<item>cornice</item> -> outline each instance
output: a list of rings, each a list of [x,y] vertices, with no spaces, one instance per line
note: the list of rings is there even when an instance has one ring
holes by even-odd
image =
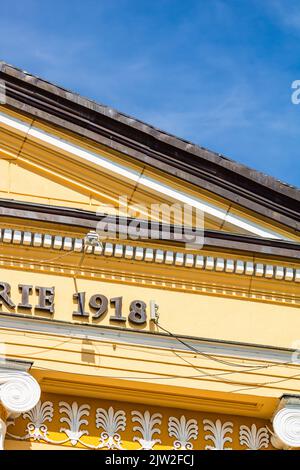
[[[84,230],[96,229],[98,223],[105,217],[106,222],[110,222],[116,226],[116,232],[118,236],[127,233],[127,228],[132,219],[119,217],[112,219],[108,216],[104,215],[102,216],[91,211],[50,205],[40,204],[0,198],[0,217],[33,221],[39,221],[49,226],[49,231],[51,231],[51,225],[58,224],[67,228],[72,227]],[[268,239],[246,235],[235,234],[227,232],[208,230],[204,230],[203,237],[203,248],[216,249],[239,253],[258,254],[268,257],[283,257],[298,260],[300,260],[300,244],[296,242],[285,240]],[[163,243],[178,246],[183,246],[186,240],[180,240],[177,235],[175,241],[173,235],[177,227],[173,225],[166,226],[162,223],[145,221],[140,220],[141,232],[141,240],[146,244],[148,240],[154,246],[158,243]],[[142,235],[149,233],[151,229],[159,232],[159,239],[147,239]],[[187,236],[194,233],[187,228],[184,232]]]
[[[253,262],[253,258],[245,259],[235,259],[209,255],[204,255],[166,249],[158,248],[154,245],[136,246],[109,241],[97,247],[89,247],[86,253],[97,257],[131,260],[151,264],[173,266],[179,269],[182,268],[200,270],[219,273],[233,274],[241,276],[253,276],[259,278],[271,279],[280,281],[295,282],[300,282],[300,269],[290,266],[260,262]],[[83,252],[83,239],[69,236],[54,235],[50,233],[42,233],[5,228],[0,230],[0,244],[7,245],[40,248],[65,252],[70,252],[79,253]]]
[[[41,386],[44,392],[53,393],[62,393],[74,395],[95,397],[104,399],[138,403],[141,404],[155,405],[158,403],[162,406],[198,411],[212,412],[216,413],[220,412],[230,414],[246,416],[265,417],[268,413],[269,405],[266,405],[263,397],[252,397],[248,400],[239,396],[229,398],[224,396],[222,398],[203,396],[199,394],[186,393],[186,389],[182,390],[178,390],[170,389],[161,391],[152,384],[151,385],[152,390],[139,388],[137,394],[138,382],[130,386],[123,382],[114,387],[111,383],[105,383],[102,379],[102,383],[87,383],[83,380],[77,380],[65,374],[65,379],[61,377],[57,378],[44,376],[41,380]]]

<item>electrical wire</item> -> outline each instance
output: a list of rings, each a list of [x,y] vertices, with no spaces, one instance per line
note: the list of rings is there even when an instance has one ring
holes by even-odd
[[[44,260],[39,260],[39,263],[47,263],[61,259],[69,255],[74,252],[73,250],[68,252],[62,255]]]
[[[70,342],[73,338],[69,338],[65,340],[58,343],[53,346],[45,348],[39,349],[38,351],[26,354],[22,354],[22,357],[27,357],[29,358],[33,356],[46,354],[55,350],[59,347]],[[39,346],[32,346],[36,348]],[[41,358],[42,360],[44,359],[42,358]]]
[[[183,340],[165,328],[157,321],[156,322],[157,327],[165,332],[193,352],[206,358],[223,365],[232,366],[246,369],[245,372],[250,372],[275,367],[291,364],[288,362],[277,364],[269,364],[253,366],[249,366],[220,359],[210,354],[199,350],[187,342]],[[175,375],[171,377],[129,377],[119,376],[121,377],[102,376],[100,377],[120,378],[134,380],[149,380],[158,379],[169,380],[177,378],[202,378],[206,377],[213,378],[217,378],[222,377],[221,381],[225,381],[232,384],[242,383],[246,385],[251,385],[248,383],[227,379],[223,376],[239,373],[241,371],[228,371],[215,374],[210,374],[206,372],[199,375],[184,376],[180,375]],[[275,381],[260,383],[256,383],[251,386],[235,390],[231,393],[236,393],[245,390],[253,389],[268,385],[284,382],[300,376],[300,373],[293,376]],[[84,245],[81,258],[79,262],[76,270],[73,276],[76,292],[78,293],[76,278],[83,263],[87,251]],[[73,247],[73,249],[59,256],[38,261],[42,263],[47,263],[61,259],[75,252]],[[173,353],[196,370],[198,371],[205,372],[186,359],[181,356],[172,349],[170,349]],[[70,339],[57,344],[54,348],[68,342]],[[40,368],[46,370],[52,370],[47,368]],[[28,357],[35,354],[33,353],[28,355]],[[91,373],[87,375],[94,376]],[[82,310],[82,305],[79,306]]]
[[[76,278],[81,268],[85,257],[87,252],[87,247],[84,243],[83,251],[80,259],[76,270],[73,276],[74,280]]]
[[[212,378],[216,378],[221,377],[226,375],[230,375],[238,373],[242,373],[239,371],[234,370],[236,371],[231,371],[223,372],[216,374],[210,374],[206,372],[205,373],[208,377]],[[176,352],[174,351],[173,351],[175,355],[192,367],[196,370],[201,372],[205,372],[197,366],[196,366]],[[262,366],[250,368],[246,371],[244,372],[250,372],[260,370],[263,368],[268,368],[273,366],[271,365],[267,365],[269,366]],[[231,382],[230,380],[224,379],[225,380],[229,382]]]
[[[253,388],[257,388],[264,385],[275,383],[279,383],[279,382],[288,380],[300,376],[300,373],[291,377],[283,379],[276,381],[262,383],[258,384],[258,383],[253,384],[252,382],[253,387],[249,387],[249,389]],[[265,366],[256,367],[250,368],[246,371],[244,372],[249,372],[278,366],[279,367],[290,363],[282,363],[280,364],[272,364]],[[242,371],[231,371],[229,372],[222,372],[217,374],[213,374],[205,373],[205,376],[212,378],[217,378],[225,375],[229,375],[239,373]],[[196,370],[203,372],[204,371],[191,363],[191,362],[184,358],[174,351],[175,355],[176,355],[184,361],[190,365]],[[229,379],[224,378],[220,381],[225,381],[231,384],[243,383],[244,384],[250,385],[250,383],[243,382],[239,381],[233,381]],[[247,387],[237,390],[238,391],[247,390],[248,388]]]
[[[183,379],[204,378],[210,375],[206,374],[197,374],[185,376],[183,375],[163,376],[154,376],[150,377],[148,376],[140,377],[142,376],[137,377],[129,376],[118,376],[98,374],[88,374],[84,373],[84,376],[89,377],[97,377],[113,379],[134,380],[140,381],[141,380],[166,380]],[[300,373],[293,376],[278,380],[279,381],[267,382],[259,384],[252,387],[238,389],[234,391],[230,391],[230,393],[236,393],[245,390],[259,388],[260,386],[269,385],[287,381],[300,376]],[[41,366],[37,366],[37,370],[53,371],[53,369]],[[232,385],[241,384],[241,381],[230,381]]]
[[[268,382],[261,383],[259,384],[255,384],[252,386],[239,389],[233,391],[230,393],[235,393],[246,390],[255,389],[265,386],[275,384],[281,383],[300,377],[300,373],[299,373],[292,376],[286,378]]]
[[[270,385],[287,381],[300,376],[300,373],[293,375],[293,376],[273,381],[258,383],[253,383],[231,380],[224,377],[230,375],[243,372],[239,370],[222,372],[215,374],[211,374],[196,366],[171,348],[168,350],[171,352],[196,370],[202,372],[202,374],[192,375],[184,376],[186,375],[174,375],[171,377],[167,376],[163,377],[161,375],[152,377],[114,376],[109,376],[101,375],[101,377],[106,378],[124,379],[133,380],[152,380],[156,379],[161,380],[170,380],[180,378],[184,379],[199,378],[215,378],[221,381],[225,381],[232,385],[245,385],[248,386],[231,392],[234,393],[245,390],[258,388],[266,385]],[[284,363],[276,363],[253,367],[249,366],[247,370],[242,371],[246,373],[274,367],[279,367],[290,364],[290,362],[286,362]],[[48,353],[52,350],[56,349],[64,344],[65,344],[76,338],[70,337],[68,339],[57,343],[54,347],[48,348],[44,348],[44,352]],[[37,354],[39,354],[43,351],[39,351],[23,355],[29,358]],[[49,368],[38,367],[38,369],[53,370]],[[96,376],[93,374],[84,374],[92,377]],[[97,345],[95,346],[99,353]],[[193,352],[195,352],[195,348],[193,348]]]
[[[94,377],[109,378],[114,379],[135,380],[167,380],[182,379],[203,378],[207,376],[207,374],[188,375],[188,376],[181,375],[165,376],[156,376],[152,377],[146,376],[142,377],[124,376],[118,376],[98,374],[97,375],[93,374],[85,374],[84,372],[84,376],[89,377]],[[53,369],[44,367],[42,366],[37,366],[36,369],[38,370],[53,371]],[[241,382],[235,382],[235,384],[239,383]]]
[[[170,351],[174,353],[178,357],[196,370],[202,372],[202,375],[188,376],[173,376],[176,378],[180,377],[183,378],[202,378],[206,377],[211,378],[217,378],[238,373],[241,371],[231,371],[223,372],[216,374],[212,374],[205,372],[201,369],[193,364],[185,358],[183,358],[180,354],[175,351],[171,349]],[[47,353],[65,344],[70,342],[74,338],[70,336],[67,340],[59,342],[54,346],[48,348],[44,348],[44,350],[28,354],[24,354],[23,356],[30,357],[44,352]],[[285,363],[281,364],[270,364],[267,366],[262,366],[249,368],[246,372],[250,372],[262,369],[263,368],[269,368],[277,366],[281,366],[285,364]],[[240,384],[245,382],[236,381],[232,381],[227,379],[222,379],[230,383],[235,384],[239,383]],[[155,378],[164,379],[170,379],[174,377],[162,377],[160,376]],[[125,377],[128,379],[135,379],[135,377]],[[137,379],[146,379],[140,377]],[[245,383],[245,385],[250,385],[249,383]],[[95,346],[99,353],[99,351],[96,345]],[[122,378],[120,377],[112,377],[115,378]],[[26,333],[25,336],[29,336]],[[147,379],[151,379],[148,376]],[[299,375],[298,373],[295,377]]]
[[[294,375],[290,377],[285,378],[273,381],[266,382],[260,383],[252,383],[242,382],[239,380],[236,381],[224,378],[224,376],[240,373],[240,371],[231,371],[223,372],[216,374],[211,374],[203,371],[203,370],[196,366],[173,350],[171,350],[174,354],[185,362],[190,365],[196,370],[202,372],[202,374],[189,375],[187,376],[183,375],[163,376],[140,377],[126,376],[115,376],[105,375],[101,374],[100,377],[105,378],[121,379],[134,380],[172,380],[180,378],[185,379],[200,378],[215,378],[218,380],[225,381],[232,385],[243,384],[248,386],[246,387],[236,390],[232,393],[236,393],[240,391],[256,388],[266,385],[270,385],[287,381],[300,376],[300,373]],[[245,372],[250,372],[262,369],[263,368],[268,368],[285,365],[285,363],[280,364],[270,364],[267,366],[254,367],[250,368]],[[38,367],[38,369],[49,370],[53,370],[49,368]],[[88,374],[83,375],[94,377],[100,375]],[[66,343],[69,341],[65,341],[60,344],[57,344],[56,347],[64,343]],[[28,354],[27,356],[29,357],[34,354]],[[223,379],[219,379],[220,376]],[[248,385],[252,385],[249,388]]]
[[[75,253],[79,253],[82,251],[80,250],[79,252],[75,251],[75,248],[72,248],[72,249],[63,254],[56,257],[51,258],[47,259],[38,260],[39,263],[47,263],[49,262],[58,260],[63,258],[71,254]],[[77,271],[76,274],[78,274],[79,269],[81,266],[83,262],[84,258],[87,253],[87,250],[88,246],[86,246],[85,241],[85,239],[81,239],[83,240],[83,246],[82,255],[77,267]],[[94,253],[89,253],[92,254]]]
[[[156,325],[162,330],[174,338],[180,343],[184,345],[197,354],[201,355],[206,358],[221,364],[231,366],[243,368],[248,369],[249,373],[251,371],[263,369],[276,366],[277,364],[272,365],[268,364],[254,367],[227,361],[218,358],[213,355],[200,351],[165,328],[156,320]],[[78,293],[76,278],[83,263],[85,256],[87,252],[84,245],[82,255],[77,268],[73,276],[75,287],[76,292]],[[58,260],[67,256],[74,253],[74,247],[73,249],[64,254],[53,258],[41,260],[38,261],[45,263]],[[238,373],[234,371],[229,372],[218,374],[219,375],[224,375]],[[288,362],[284,363],[281,363],[281,365],[286,365],[290,363]],[[80,308],[82,311],[82,306],[80,301]],[[193,367],[194,367],[192,363],[188,363]],[[217,377],[217,374],[213,376]]]
[[[236,367],[247,368],[252,367],[243,364],[239,364],[232,362],[226,361],[218,358],[208,353],[205,353],[199,350],[180,338],[165,328],[161,326],[159,322],[157,321],[156,320],[156,325],[162,330],[178,341],[178,342],[182,344],[197,354],[204,356],[206,358],[224,365],[232,366]],[[263,366],[256,366],[262,368],[266,367],[265,365]]]
[[[300,373],[294,375],[290,377],[283,378],[278,380],[259,383],[252,383],[242,382],[239,380],[235,381],[223,377],[242,372],[240,371],[230,371],[213,374],[205,372],[172,349],[171,350],[175,355],[198,371],[202,372],[202,374],[184,375],[162,376],[164,374],[157,376],[134,377],[132,376],[114,376],[101,374],[100,377],[105,378],[136,380],[172,380],[180,378],[185,379],[200,378],[215,378],[221,381],[225,381],[232,385],[242,384],[248,386],[229,392],[231,393],[235,393],[246,390],[258,388],[266,385],[270,385],[284,382],[291,380],[300,376]],[[266,366],[251,367],[245,372],[249,372],[274,367],[279,367],[284,365],[287,363],[283,363],[279,364],[270,364]],[[66,340],[58,343],[53,347],[44,349],[44,352],[47,353],[56,348],[71,341],[73,338],[71,337]],[[29,358],[37,354],[41,354],[41,350],[39,352],[23,355]],[[38,366],[37,369],[46,370],[50,371],[54,369]],[[83,374],[92,377],[100,376],[97,374]]]
[[[291,362],[287,362],[279,364],[268,364],[254,367],[242,365],[221,360],[209,354],[203,353],[179,338],[160,325],[157,320],[156,324],[159,328],[166,332],[173,337],[179,342],[183,344],[196,353],[217,362],[221,362],[222,364],[238,366],[239,367],[247,367],[247,370],[244,372],[250,372],[252,371],[265,369],[278,366],[289,365]],[[285,382],[291,380],[295,378],[300,377],[300,373],[289,377],[273,381],[266,382],[260,383],[254,383],[236,382],[229,380],[225,378],[221,379],[232,384],[235,383],[242,383],[246,385],[252,385],[249,387],[247,387],[236,390],[232,393],[246,390],[259,388],[263,386],[275,384]],[[207,374],[207,376],[214,377],[216,378],[222,375],[227,375],[235,373],[238,373],[238,371],[232,371],[227,373],[213,374]],[[195,366],[189,361],[177,354],[182,359],[190,365],[196,370],[203,371]]]
[[[78,253],[76,252],[75,251],[73,247],[72,249],[65,253],[56,257],[51,258],[47,259],[38,260],[39,263],[47,263],[49,262],[58,260],[67,256],[74,253]]]

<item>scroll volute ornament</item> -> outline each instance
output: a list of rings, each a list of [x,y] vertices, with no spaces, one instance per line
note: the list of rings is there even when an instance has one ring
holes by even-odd
[[[8,417],[14,418],[20,414],[31,410],[39,402],[41,393],[40,387],[37,381],[27,372],[2,368],[0,371],[0,450],[3,450],[6,431],[7,426],[6,423]]]
[[[279,405],[272,418],[274,434],[271,440],[274,447],[283,449],[294,448],[300,448],[300,396],[284,396],[281,400]]]
[[[8,413],[12,417],[30,410],[37,404],[40,399],[41,391],[38,383],[31,375],[26,372],[20,371],[14,371],[2,369],[0,372],[0,399],[1,403],[6,409]]]

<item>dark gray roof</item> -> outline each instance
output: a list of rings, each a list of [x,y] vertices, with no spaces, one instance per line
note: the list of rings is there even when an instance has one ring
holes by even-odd
[[[228,158],[158,129],[137,119],[74,93],[5,63],[0,61],[0,79],[5,81],[8,99],[7,106],[11,108],[43,120],[53,125],[62,127],[69,131],[88,138],[122,152],[134,158],[188,182],[213,192],[229,200],[233,204],[241,205],[281,224],[287,225],[297,231],[300,229],[300,190],[263,173],[252,169]]]

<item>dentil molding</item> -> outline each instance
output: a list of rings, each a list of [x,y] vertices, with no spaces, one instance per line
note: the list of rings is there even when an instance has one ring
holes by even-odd
[[[131,260],[142,262],[167,265],[172,265],[178,268],[185,268],[231,274],[284,281],[300,283],[300,269],[293,266],[286,266],[256,262],[251,258],[244,260],[225,258],[217,256],[204,256],[200,254],[187,253],[146,246],[135,246],[124,244],[109,242],[103,242],[102,246],[88,247],[87,254],[101,257]],[[84,248],[84,239],[67,236],[56,235],[49,233],[39,233],[27,231],[17,230],[13,228],[5,228],[0,230],[0,243],[24,246],[28,248],[30,247],[69,252],[82,253]]]

